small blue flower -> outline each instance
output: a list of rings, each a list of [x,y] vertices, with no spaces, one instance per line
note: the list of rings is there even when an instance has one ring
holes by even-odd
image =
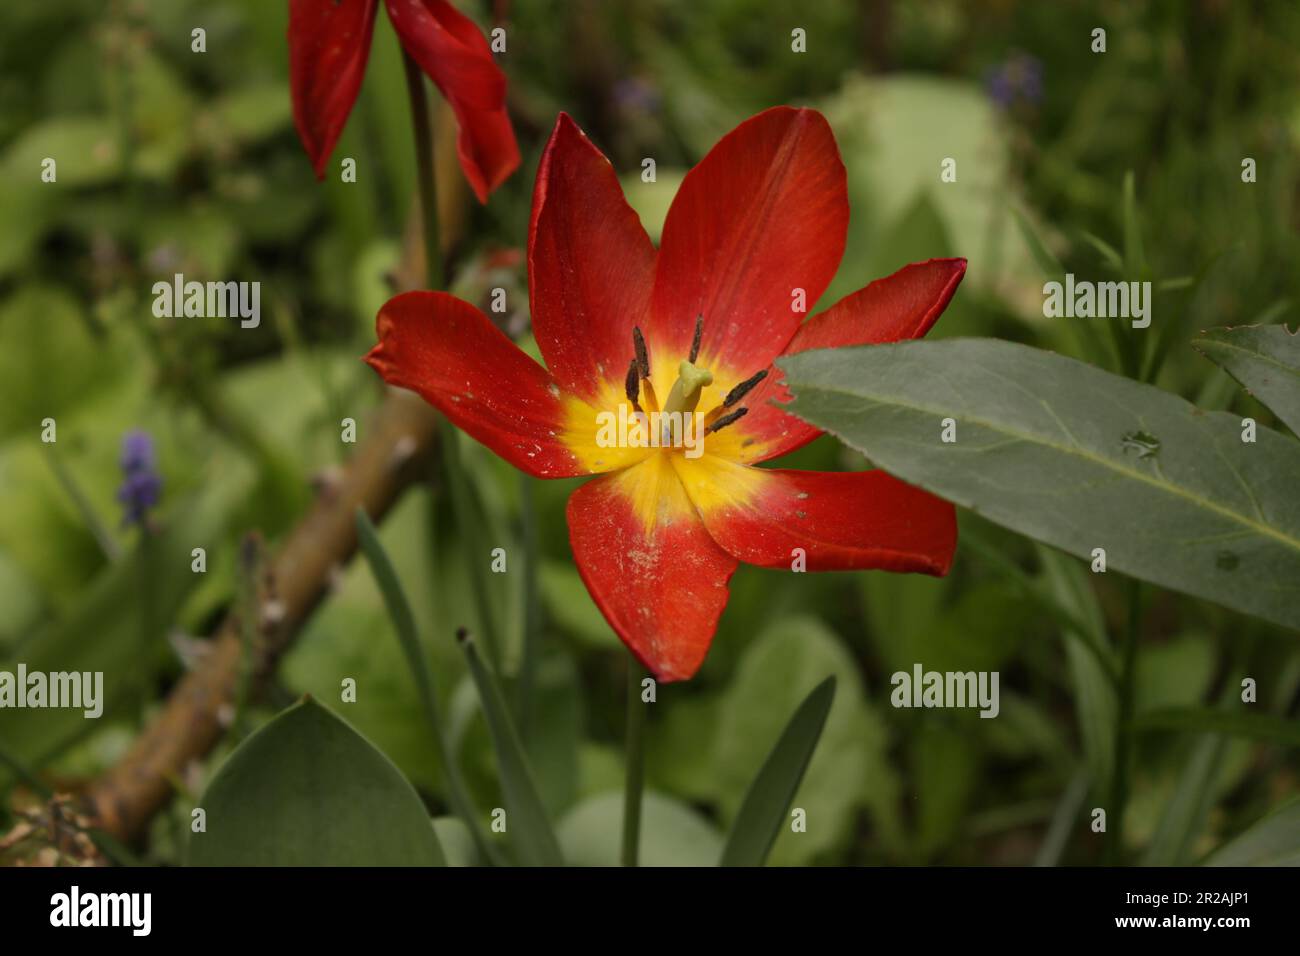
[[[662,97],[657,87],[647,79],[635,76],[628,76],[616,81],[613,93],[614,99],[620,108],[632,113],[655,114],[660,110]]]
[[[990,68],[985,75],[986,92],[996,105],[1005,110],[1009,110],[1021,105],[1034,106],[1040,103],[1043,97],[1043,65],[1039,59],[1029,54],[1018,52],[1013,54],[1003,63]]]
[[[120,463],[125,477],[117,493],[117,499],[124,507],[123,525],[145,525],[148,511],[157,505],[161,497],[162,479],[156,469],[154,444],[150,434],[141,430],[134,430],[124,435]]]

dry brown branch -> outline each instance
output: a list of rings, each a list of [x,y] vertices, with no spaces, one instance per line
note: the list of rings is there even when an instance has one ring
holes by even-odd
[[[335,572],[351,558],[357,546],[354,522],[356,507],[362,506],[376,522],[427,465],[434,446],[438,416],[423,400],[408,392],[390,390],[371,422],[363,424],[363,441],[338,478],[322,490],[309,514],[295,527],[268,566],[260,570],[263,607],[259,641],[254,650],[254,690],[270,673],[328,587]],[[208,754],[225,733],[244,664],[238,609],[230,611],[212,638],[210,652],[171,691],[165,703],[122,758],[91,784],[85,797],[99,827],[121,840],[135,840],[174,794],[173,781],[181,779],[188,765]],[[468,190],[459,171],[455,151],[456,125],[450,108],[440,101],[435,114],[437,153],[435,158],[444,256],[455,245],[465,225]],[[403,256],[392,282],[398,291],[422,287],[422,229],[408,229]]]
[[[259,642],[253,660],[255,683],[266,678],[328,587],[333,572],[350,558],[356,547],[354,516],[358,505],[377,521],[426,465],[435,440],[437,415],[413,393],[391,391],[366,427],[369,434],[337,478],[321,491],[311,511],[294,529],[262,574],[265,601]],[[92,784],[87,799],[103,829],[121,839],[135,839],[173,795],[173,780],[179,779],[190,762],[206,755],[224,734],[241,674],[243,648],[238,610],[231,610],[212,639],[209,654],[173,688],[161,711],[156,714],[125,756]]]

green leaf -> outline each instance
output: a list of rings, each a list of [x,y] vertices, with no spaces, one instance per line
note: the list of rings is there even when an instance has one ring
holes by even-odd
[[[807,352],[780,360],[795,397],[792,413],[842,438],[887,471],[1022,534],[1092,561],[1094,548],[1105,548],[1108,567],[1293,628],[1300,628],[1300,496],[1294,495],[1294,476],[1300,472],[1300,444],[1268,429],[1259,429],[1257,444],[1243,444],[1237,416],[1204,412],[1175,396],[1055,354],[994,340],[956,339]],[[943,420],[955,421],[956,442],[940,441]]]
[[[1193,346],[1225,370],[1268,408],[1296,434],[1300,436],[1300,333],[1292,333],[1283,325],[1266,326],[1243,326],[1211,329],[1192,342]]]
[[[142,661],[140,652],[144,619],[140,594],[144,556],[139,548],[104,569],[86,585],[81,595],[66,610],[66,614],[20,644],[13,661],[0,661],[0,669],[13,670],[19,660],[26,664],[29,672],[78,671],[103,674],[102,701],[105,717],[111,718],[133,690],[142,668],[155,673],[163,659],[164,635],[188,595],[200,585],[202,577],[190,571],[191,549],[202,545],[212,554],[234,501],[247,490],[243,483],[232,483],[178,508],[175,521],[149,541],[150,581],[153,605],[151,641],[159,653]],[[72,743],[97,730],[105,721],[85,718],[83,710],[68,708],[48,709],[0,708],[0,735],[15,756],[38,770]],[[0,767],[0,790],[5,786],[10,771]]]
[[[432,673],[428,657],[419,639],[412,610],[390,559],[379,538],[375,528],[363,508],[358,507],[355,518],[359,544],[379,587],[410,670],[447,779],[450,801],[467,826],[479,853],[489,859],[493,859],[493,850],[481,828],[478,815],[467,792],[453,755],[448,737],[439,716]]]
[[[601,649],[614,649],[620,647],[620,642],[590,597],[590,593],[570,560],[560,561],[542,561],[539,578],[540,591],[547,618],[555,623],[560,630],[589,646]]]
[[[1262,819],[1211,855],[1204,863],[1209,866],[1300,866],[1300,800],[1293,800]]]
[[[911,260],[889,242],[898,235],[911,244],[939,225],[952,250],[970,260],[965,285],[995,295],[1020,314],[1037,314],[1042,304],[1037,294],[1025,295],[1039,275],[1033,254],[1008,211],[1017,201],[1007,184],[1011,156],[1009,128],[978,83],[933,75],[895,73],[868,77],[850,74],[823,106],[845,161],[851,216],[843,267],[821,300],[828,305],[877,276],[889,274]],[[957,162],[957,183],[940,181],[940,164],[949,157]],[[926,201],[924,222],[906,222],[921,200]],[[936,144],[934,129],[943,129],[942,148]],[[943,255],[935,249],[920,257]]]
[[[786,814],[803,778],[821,735],[834,698],[835,677],[828,677],[811,692],[792,717],[752,784],[734,821],[720,860],[722,866],[761,866],[786,821]]]
[[[1211,708],[1182,707],[1178,708],[1164,708],[1137,715],[1134,721],[1135,729],[1141,731],[1156,731],[1169,730],[1233,735],[1291,747],[1300,747],[1300,720],[1267,714],[1243,712]]]
[[[901,842],[902,823],[897,814],[897,778],[887,758],[888,735],[883,718],[865,699],[861,669],[841,637],[818,618],[788,615],[751,628],[734,677],[715,709],[696,707],[678,720],[675,703],[668,720],[650,735],[652,743],[663,733],[674,733],[676,752],[658,753],[662,760],[682,759],[684,771],[694,770],[698,791],[681,790],[682,795],[718,804],[723,821],[731,824],[741,807],[757,771],[784,730],[788,718],[812,690],[830,674],[838,681],[835,701],[795,802],[817,825],[800,834],[784,827],[768,857],[772,866],[804,865],[844,847],[860,810],[865,805],[880,836],[895,850]],[[916,576],[880,575],[898,581]]]
[[[208,786],[199,804],[206,812],[206,832],[190,834],[187,864],[201,866],[443,866],[446,861],[431,820],[416,792],[391,761],[340,718],[308,697],[277,715],[235,749]]]
[[[1065,269],[1059,259],[1049,248],[1025,212],[1016,206],[1011,206],[1011,212],[1026,245],[1039,269],[1046,278],[1054,280],[1065,275]]]
[[[1146,267],[1146,261],[1137,206],[1135,180],[1134,172],[1131,170],[1126,173],[1123,183],[1123,205],[1124,251],[1125,268],[1131,274],[1136,276],[1144,272]]]
[[[1048,586],[1058,601],[1066,607],[1076,626],[1062,628],[1080,738],[1088,767],[1092,792],[1097,795],[1108,793],[1114,765],[1115,730],[1118,717],[1117,685],[1107,664],[1111,659],[1102,612],[1096,595],[1086,578],[1087,572],[1076,562],[1058,552],[1039,546],[1039,556]]]
[[[715,865],[722,848],[722,838],[715,827],[687,804],[655,792],[646,792],[642,803],[639,866],[707,867]],[[623,813],[623,793],[616,791],[598,794],[588,798],[571,809],[559,823],[557,832],[567,863],[578,866],[618,866],[620,861]]]
[[[511,718],[499,685],[494,675],[485,665],[472,638],[462,632],[460,639],[481,701],[498,762],[507,810],[507,829],[525,865],[557,866],[562,864],[560,849],[545,810],[519,736]]]

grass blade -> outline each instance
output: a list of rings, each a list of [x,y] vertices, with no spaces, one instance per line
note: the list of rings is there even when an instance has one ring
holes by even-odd
[[[494,674],[484,663],[472,638],[465,629],[460,629],[457,636],[465,653],[471,674],[479,694],[498,762],[508,813],[508,827],[513,827],[514,841],[524,865],[537,866],[559,866],[563,863],[558,843],[538,791],[518,733],[510,716],[504,696]]]
[[[1219,733],[1287,746],[1300,747],[1300,721],[1272,715],[1229,711],[1211,708],[1167,708],[1138,715],[1135,719],[1135,729],[1139,731],[1174,730],[1207,733]]]
[[[424,648],[419,639],[411,607],[387,553],[379,539],[375,527],[362,508],[358,508],[355,518],[359,544],[380,589],[411,672],[447,778],[450,803],[467,827],[481,856],[497,864],[504,862],[483,831],[476,811],[465,787],[438,710],[430,663]]]
[[[836,680],[832,675],[813,689],[796,711],[747,792],[730,832],[720,860],[721,866],[762,866],[785,821],[787,811],[798,790],[821,735],[834,698]]]

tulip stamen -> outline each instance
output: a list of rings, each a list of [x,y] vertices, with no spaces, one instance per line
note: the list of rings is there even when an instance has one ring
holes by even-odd
[[[722,408],[730,408],[747,394],[767,376],[768,370],[764,369],[738,384],[729,391],[722,404]]]
[[[748,408],[743,406],[706,424],[704,431],[706,435],[714,433],[732,424],[737,421],[748,413]]]
[[[700,313],[697,317],[691,349],[690,350],[688,361],[693,364],[697,361],[702,340],[703,324],[703,317]]]
[[[635,358],[642,379],[650,379],[650,365],[645,341],[639,326],[634,326],[632,334],[634,346]]]
[[[627,397],[633,408],[637,411],[641,411],[639,400],[639,387],[640,381],[638,364],[637,360],[633,358],[629,367],[625,380],[625,392]]]

